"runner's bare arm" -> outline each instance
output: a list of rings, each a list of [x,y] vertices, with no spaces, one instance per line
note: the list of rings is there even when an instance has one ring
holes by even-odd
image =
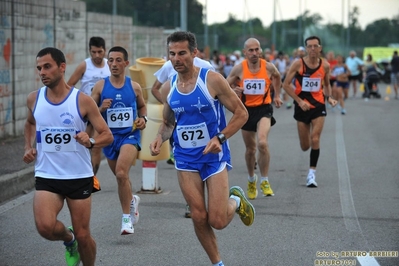
[[[147,116],[147,109],[143,95],[141,86],[136,82],[132,81],[132,86],[136,95],[137,101],[137,114],[138,116],[135,121],[136,125],[137,128],[141,130],[145,129],[146,126],[146,122],[143,116]]]
[[[95,138],[95,147],[99,148],[107,146],[113,142],[113,136],[109,128],[104,119],[101,115],[96,103],[93,98],[83,93],[80,93],[78,101],[79,103],[79,108],[83,117],[85,117],[90,123],[98,134]],[[86,147],[91,147],[90,139],[89,141],[90,136],[85,132],[79,132],[76,136],[77,141],[81,144]]]
[[[67,84],[71,86],[75,86],[77,84],[84,74],[86,69],[86,63],[87,62],[83,61],[77,67],[69,79],[67,83]]]
[[[27,117],[24,128],[24,138],[25,140],[23,161],[26,163],[30,163],[34,161],[36,157],[36,150],[34,146],[34,144],[36,137],[36,122],[34,117],[32,111],[33,110],[35,105],[38,92],[39,91],[34,91],[29,94],[27,100]]]

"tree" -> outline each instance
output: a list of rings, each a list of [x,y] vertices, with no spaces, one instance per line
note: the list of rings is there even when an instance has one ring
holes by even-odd
[[[176,28],[180,26],[180,0],[165,0],[161,1],[155,0],[116,0],[117,6],[117,14],[120,15],[133,17],[133,23],[136,25],[142,26],[163,27],[168,29],[172,28]],[[195,0],[187,0],[187,7],[189,16],[187,16],[187,26],[188,30],[197,33],[202,33],[204,28],[202,17],[203,6]],[[83,0],[86,4],[87,11],[92,12],[97,12],[101,13],[112,14],[113,6],[113,1],[107,0]]]
[[[371,24],[367,25],[367,26],[363,34],[364,38],[366,44],[373,44],[373,46],[386,46],[391,43],[398,43],[399,39],[398,37],[399,19],[391,19],[393,20],[385,19],[381,19],[376,21]]]

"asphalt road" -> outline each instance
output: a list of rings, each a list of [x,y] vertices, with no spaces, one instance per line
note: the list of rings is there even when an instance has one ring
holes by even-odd
[[[269,178],[276,196],[265,198],[259,196],[253,203],[256,209],[255,223],[250,227],[244,226],[237,215],[226,229],[217,232],[220,251],[225,265],[314,265],[328,263],[337,258],[342,265],[399,265],[399,178],[398,153],[399,147],[399,100],[384,100],[386,89],[382,87],[383,98],[365,102],[360,98],[346,100],[347,115],[329,110],[321,140],[321,148],[317,174],[318,189],[305,187],[310,154],[300,150],[295,121],[292,117],[293,111],[282,108],[274,111],[277,122],[269,136],[271,159]],[[184,218],[184,201],[179,188],[174,168],[162,161],[158,165],[158,177],[163,194],[141,194],[140,221],[135,227],[134,235],[120,236],[121,211],[117,194],[116,182],[106,164],[102,164],[98,174],[103,190],[93,195],[93,203],[91,229],[97,243],[97,265],[211,265],[194,233],[191,220]],[[50,242],[40,237],[36,231],[32,213],[33,191],[0,206],[0,265],[64,265],[64,249],[61,242]],[[234,167],[230,174],[230,184],[242,186],[246,190],[246,171],[244,159],[244,146],[239,132],[230,139]],[[141,189],[142,176],[141,161],[131,171],[131,179],[136,192]],[[59,217],[67,226],[71,222],[65,207]],[[364,256],[370,251],[387,251],[392,253],[373,253],[379,257]]]

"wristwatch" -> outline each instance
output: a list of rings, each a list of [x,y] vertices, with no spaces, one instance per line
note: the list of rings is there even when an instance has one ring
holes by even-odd
[[[95,140],[92,138],[89,139],[90,143],[90,147],[88,147],[88,149],[92,149],[95,144]]]
[[[147,116],[140,116],[141,119],[142,117],[145,121],[146,124],[148,120],[147,117]]]
[[[221,145],[222,144],[227,140],[224,134],[223,133],[219,133],[216,135]]]

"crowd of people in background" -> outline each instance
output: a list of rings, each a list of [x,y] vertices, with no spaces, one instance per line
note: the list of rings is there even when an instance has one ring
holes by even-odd
[[[333,96],[338,102],[337,108],[331,108],[331,106],[326,106],[334,112],[338,109],[344,116],[347,112],[345,105],[345,101],[349,98],[354,99],[360,97],[367,101],[372,97],[378,98],[382,97],[378,90],[378,83],[387,68],[391,74],[387,74],[394,93],[394,99],[399,99],[398,93],[399,83],[399,61],[398,52],[395,51],[390,62],[388,62],[388,67],[384,68],[374,61],[371,54],[365,55],[366,61],[359,58],[354,50],[350,51],[347,57],[342,53],[337,54],[332,50],[325,53],[322,51],[321,55],[330,65],[330,84],[333,91]],[[264,48],[260,57],[274,64],[281,74],[281,81],[284,82],[286,73],[294,61],[305,56],[306,50],[302,45],[292,51],[290,54],[280,50],[273,50],[269,48]],[[239,49],[230,53],[223,53],[215,50],[211,53],[209,61],[216,70],[225,77],[228,77],[233,67],[244,60]],[[293,103],[283,89],[281,97],[287,109],[291,108]],[[205,53],[201,54],[205,59]],[[359,92],[363,95],[358,95]]]

